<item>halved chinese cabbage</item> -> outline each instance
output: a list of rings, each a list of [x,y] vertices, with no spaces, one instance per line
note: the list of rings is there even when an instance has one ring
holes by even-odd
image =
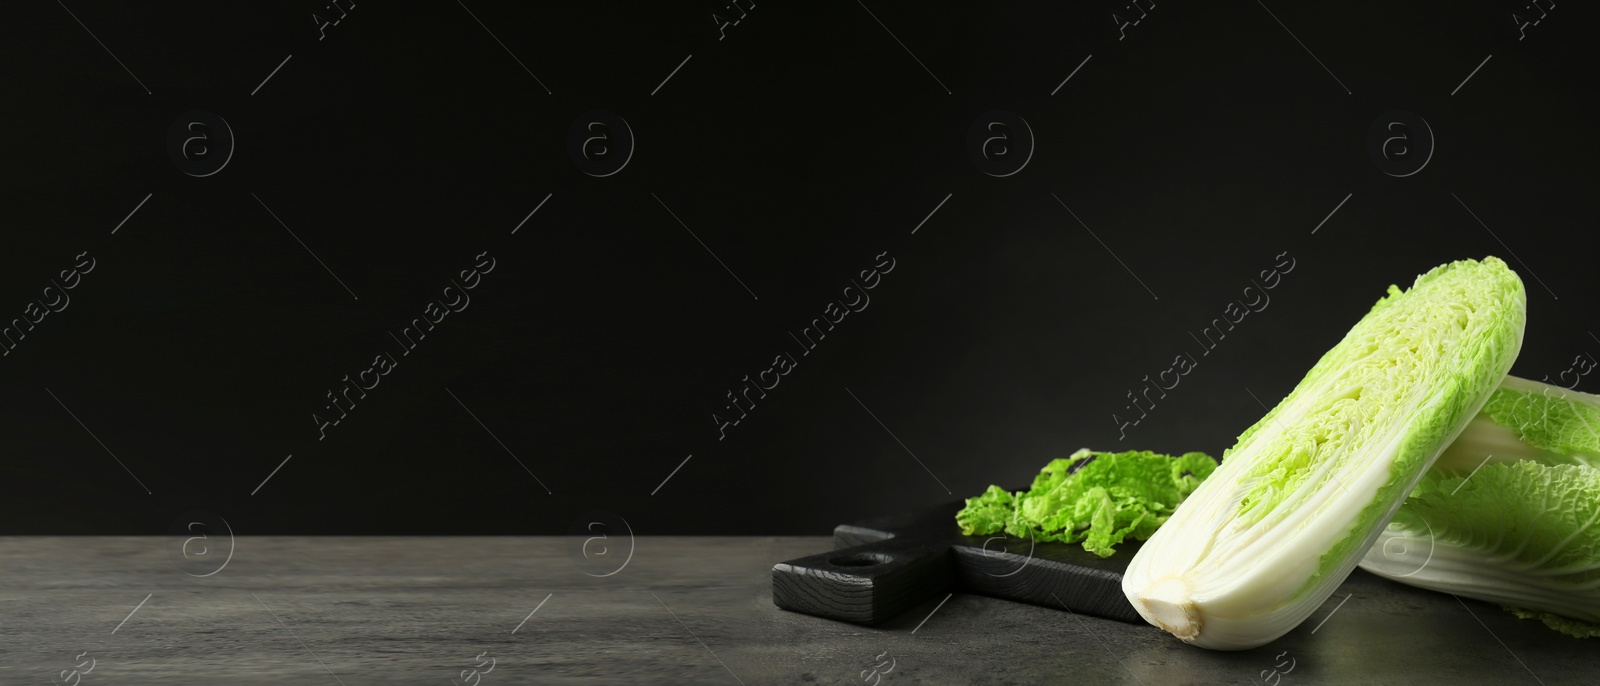
[[[1498,258],[1444,264],[1420,276],[1407,292],[1395,286],[1315,365],[1289,395],[1241,435],[1219,468],[1191,494],[1130,562],[1122,590],[1145,619],[1189,643],[1211,649],[1246,649],[1266,644],[1292,629],[1318,608],[1354,568],[1425,471],[1474,416],[1508,372],[1521,346],[1527,300],[1521,279]]]

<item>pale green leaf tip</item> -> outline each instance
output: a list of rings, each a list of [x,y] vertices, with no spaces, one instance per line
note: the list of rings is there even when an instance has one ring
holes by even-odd
[[[1502,605],[1503,609],[1522,619],[1536,619],[1541,621],[1548,627],[1561,633],[1577,638],[1593,638],[1600,637],[1600,624],[1579,620],[1548,612],[1532,610]]]

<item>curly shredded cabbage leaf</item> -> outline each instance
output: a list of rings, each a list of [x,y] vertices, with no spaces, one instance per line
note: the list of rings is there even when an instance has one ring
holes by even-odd
[[[993,484],[979,497],[970,498],[955,518],[964,535],[988,535],[1000,532],[1037,541],[1081,542],[1084,549],[1106,558],[1115,552],[1114,546],[1128,539],[1146,540],[1217,466],[1215,459],[1197,451],[1174,457],[1146,451],[1099,452],[1081,449],[1068,458],[1051,460],[1034,480],[1029,490],[1013,494]]]

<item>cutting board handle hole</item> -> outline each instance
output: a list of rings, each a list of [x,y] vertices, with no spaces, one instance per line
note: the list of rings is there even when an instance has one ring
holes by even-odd
[[[855,567],[871,566],[890,562],[894,558],[882,553],[858,553],[829,559],[829,563],[836,566]]]

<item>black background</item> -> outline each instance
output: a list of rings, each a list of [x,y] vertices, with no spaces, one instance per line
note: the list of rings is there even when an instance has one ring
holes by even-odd
[[[797,3],[761,0],[719,41],[711,3],[467,3],[359,3],[318,41],[317,5],[77,2],[0,5],[4,133],[0,133],[0,310],[9,322],[84,250],[98,260],[62,312],[49,315],[0,362],[0,533],[161,534],[184,510],[213,510],[243,534],[557,534],[588,509],[618,512],[640,533],[823,534],[839,522],[975,494],[991,483],[1024,484],[1046,461],[1081,448],[1220,452],[1298,380],[1386,290],[1448,260],[1503,256],[1527,283],[1530,324],[1515,375],[1554,378],[1579,354],[1600,354],[1595,268],[1595,50],[1581,5],[1563,1],[1521,39],[1511,16],[1526,3],[1160,3],[1120,34],[1110,15],[1137,16],[1122,3],[1031,2],[973,8],[908,2]],[[343,375],[357,373],[481,251],[497,258],[465,311],[450,315],[320,442],[313,419]],[[864,311],[850,315],[720,442],[712,416],[799,331],[885,250],[896,260]],[[1159,371],[1285,250],[1296,260],[1264,311],[1252,314],[1119,441],[1125,394]],[[186,110],[211,110],[228,120],[238,143],[229,165],[209,178],[184,176],[167,156],[167,129]],[[1369,126],[1394,108],[1425,117],[1438,141],[1428,167],[1406,179],[1383,175],[1365,152]],[[973,119],[996,108],[1024,117],[1037,140],[1029,165],[1004,179],[982,174],[965,151]],[[605,179],[583,175],[566,153],[569,126],[596,108],[624,117],[638,141],[628,166]]]

